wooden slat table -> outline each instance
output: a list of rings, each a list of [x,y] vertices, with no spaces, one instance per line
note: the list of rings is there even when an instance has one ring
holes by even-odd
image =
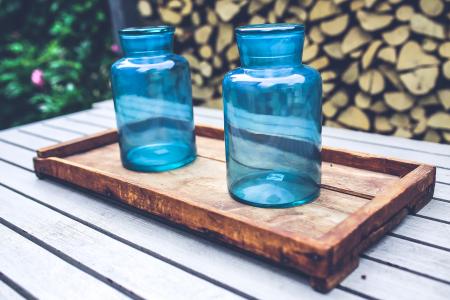
[[[250,256],[211,242],[186,231],[172,227],[152,217],[111,201],[46,180],[38,180],[33,172],[32,159],[35,149],[114,127],[115,123],[112,101],[96,103],[93,109],[5,130],[0,133],[0,299],[42,298],[46,299],[79,298],[186,299],[235,298],[290,299],[351,299],[355,298],[450,299],[450,146],[325,127],[323,131],[323,141],[325,145],[418,161],[437,166],[437,181],[434,199],[416,215],[410,215],[391,233],[362,255],[360,265],[342,284],[327,295],[320,294],[312,290],[303,276],[282,269]],[[196,122],[223,126],[221,111],[195,107]]]

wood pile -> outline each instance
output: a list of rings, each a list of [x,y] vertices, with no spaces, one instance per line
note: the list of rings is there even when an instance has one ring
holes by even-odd
[[[344,127],[436,142],[450,143],[450,0],[222,0],[217,1],[197,0],[139,0],[137,6],[145,24],[167,23],[177,26],[175,50],[187,58],[192,69],[193,95],[197,102],[212,107],[221,107],[221,80],[226,72],[239,66],[239,54],[235,43],[234,28],[238,25],[281,22],[306,23],[306,39],[302,62],[318,69],[322,74],[324,99],[323,103],[324,125]]]

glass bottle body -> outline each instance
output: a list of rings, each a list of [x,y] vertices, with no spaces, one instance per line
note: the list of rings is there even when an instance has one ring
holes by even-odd
[[[168,26],[161,26],[138,29],[127,29],[120,32],[122,46],[125,56],[112,65],[111,72],[111,78],[121,154],[123,166],[131,170],[156,172],[169,170],[180,167],[194,160],[196,153],[189,65],[183,57],[171,53],[172,46],[173,28]]]
[[[320,192],[321,104],[321,82],[320,75],[316,70],[301,64],[301,48],[298,43],[303,41],[303,35],[300,35],[299,28],[294,26],[292,31],[287,30],[263,32],[237,32],[242,67],[228,73],[224,78],[223,85],[227,171],[228,188],[234,199],[245,203],[262,207],[290,207],[308,202],[316,198]],[[242,28],[260,29],[255,25]],[[282,23],[269,26],[287,26]],[[257,42],[251,38],[256,34]]]

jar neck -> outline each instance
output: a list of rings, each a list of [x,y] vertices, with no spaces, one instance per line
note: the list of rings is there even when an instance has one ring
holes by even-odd
[[[236,31],[237,42],[239,50],[241,64],[243,68],[281,68],[301,65],[302,61],[303,44],[304,40],[304,26],[297,24],[265,24],[263,25],[252,25],[239,27]]]
[[[119,31],[120,40],[123,52],[125,57],[150,56],[160,55],[172,52],[173,50],[173,27],[167,26],[154,26],[156,27],[138,28],[130,28]]]
[[[279,56],[259,57],[255,56],[241,55],[240,61],[243,68],[257,69],[272,68],[285,68],[289,67],[300,66],[302,63],[301,57],[302,53],[300,52],[296,55]]]

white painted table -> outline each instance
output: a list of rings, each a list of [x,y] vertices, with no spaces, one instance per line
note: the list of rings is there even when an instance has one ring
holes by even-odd
[[[437,166],[437,181],[434,199],[416,215],[409,216],[391,233],[362,255],[359,267],[342,284],[327,295],[319,294],[311,289],[303,276],[289,272],[247,255],[211,242],[188,232],[170,226],[149,216],[104,199],[46,180],[38,180],[33,173],[32,158],[38,148],[100,131],[115,126],[112,101],[98,103],[90,110],[6,130],[0,132],[0,299],[32,298],[53,299],[109,299],[122,298],[177,299],[241,298],[286,299],[318,299],[328,297],[334,299],[370,298],[415,299],[450,299],[450,146],[332,128],[323,128],[323,144],[327,145],[423,162]],[[195,121],[222,126],[221,112],[197,107]]]

